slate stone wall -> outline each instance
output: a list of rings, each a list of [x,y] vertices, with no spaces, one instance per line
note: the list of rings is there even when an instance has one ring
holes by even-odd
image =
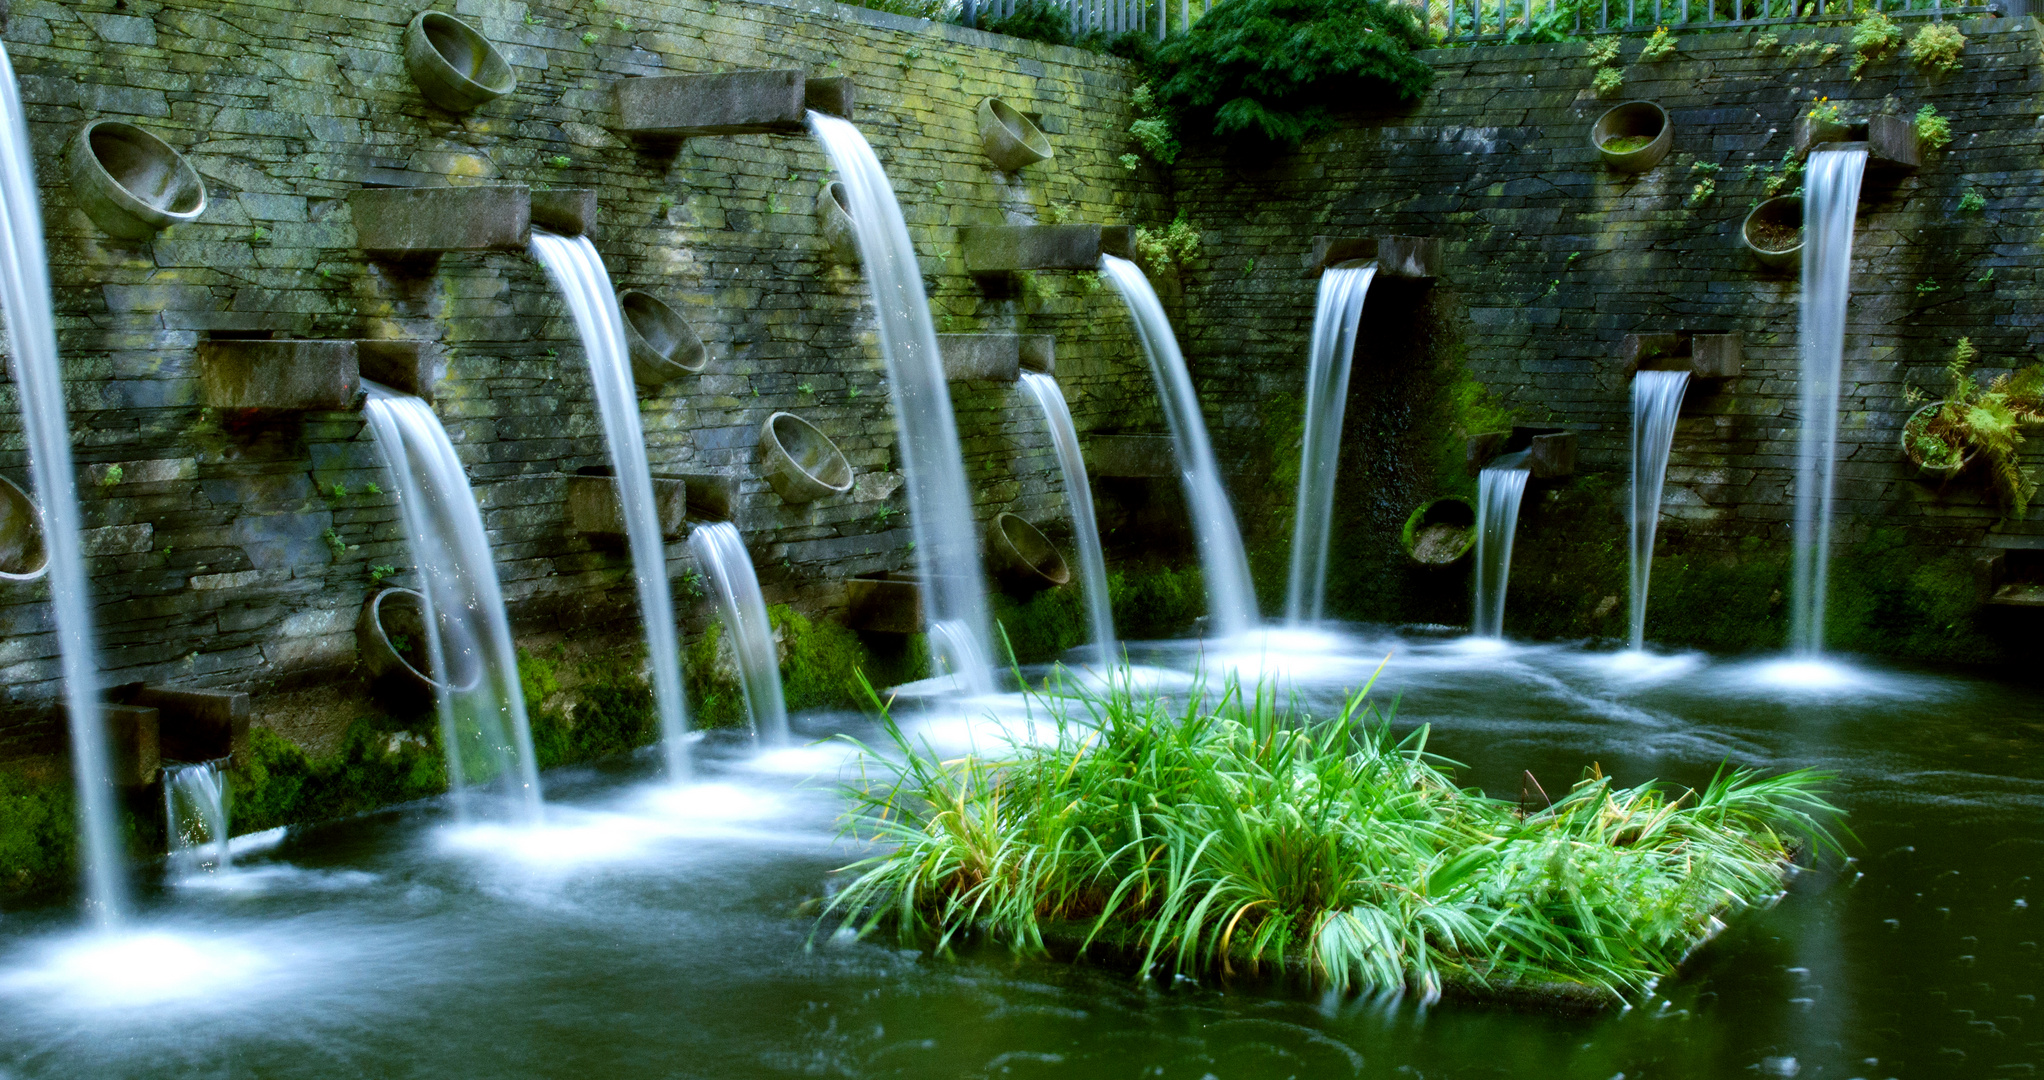
[[[27,0],[14,5],[4,33],[34,128],[106,679],[266,689],[330,677],[355,663],[354,623],[374,566],[406,566],[390,490],[358,413],[324,413],[258,420],[200,408],[193,347],[208,336],[404,338],[431,342],[445,368],[436,407],[469,469],[520,633],[588,626],[629,632],[637,617],[625,553],[593,546],[568,530],[563,472],[608,462],[575,329],[538,266],[520,254],[451,254],[428,266],[372,262],[357,249],[346,193],[364,186],[511,182],[599,191],[598,246],[617,285],[652,289],[691,319],[710,347],[709,370],[644,395],[641,414],[655,469],[728,470],[744,478],[735,514],[772,600],[824,612],[840,603],[844,576],[912,563],[887,389],[862,276],[829,262],[811,207],[829,164],[808,138],[760,135],[688,140],[677,149],[633,146],[611,131],[608,85],[622,76],[786,66],[856,80],[858,120],[900,193],[942,330],[1055,333],[1059,374],[1083,427],[1155,414],[1146,372],[1111,295],[1069,275],[1040,275],[1010,298],[992,297],[965,275],[956,245],[959,226],[1044,221],[1142,222],[1162,215],[1162,177],[1125,169],[1128,81],[1121,60],[827,3],[461,0],[447,8],[500,44],[517,72],[517,92],[463,116],[426,104],[403,69],[400,40],[415,7],[378,0]],[[206,179],[212,202],[202,219],[141,243],[110,239],[72,204],[61,149],[81,122],[104,116],[137,123],[184,151]],[[1040,523],[1064,516],[1061,484],[1034,404],[1011,383],[953,386],[980,515],[1012,510]],[[755,474],[757,427],[777,409],[796,411],[838,440],[859,473],[851,495],[785,506]],[[54,694],[57,661],[43,588],[0,594],[0,697],[24,717]],[[989,94],[1043,115],[1058,156],[1013,177],[996,172],[980,153],[974,109]],[[26,482],[26,460],[10,381],[0,397],[0,472]],[[685,543],[673,545],[669,566],[679,580],[691,570]],[[711,615],[699,602],[684,614],[697,626]]]
[[[1438,81],[1415,108],[1351,117],[1335,135],[1275,161],[1194,149],[1173,172],[1176,207],[1204,231],[1204,263],[1188,276],[1180,323],[1218,439],[1237,473],[1234,491],[1265,566],[1281,573],[1292,490],[1265,482],[1271,462],[1296,454],[1296,436],[1314,281],[1301,267],[1311,236],[1401,233],[1443,237],[1447,268],[1431,308],[1398,291],[1375,298],[1352,386],[1350,442],[1403,438],[1399,424],[1447,422],[1412,400],[1383,400],[1416,366],[1458,360],[1526,423],[1578,431],[1584,471],[1617,475],[1605,517],[1562,532],[1612,531],[1628,459],[1629,381],[1619,348],[1624,334],[1651,331],[1744,332],[1745,373],[1691,389],[1676,436],[1663,513],[1664,547],[1709,559],[1780,558],[1787,549],[1797,426],[1797,277],[1764,270],[1737,246],[1738,226],[1791,145],[1793,120],[1822,96],[1861,116],[1876,109],[1913,116],[1923,102],[1950,118],[1955,140],[1913,175],[1867,178],[1856,231],[1839,450],[1837,518],[1842,575],[1854,572],[1850,554],[1885,528],[1922,561],[2044,549],[2044,506],[2005,522],[1976,475],[1942,487],[1918,478],[1897,448],[1910,384],[1943,393],[1942,364],[1963,335],[1981,349],[1983,374],[2032,360],[2044,338],[2039,271],[2044,139],[2035,20],[1969,21],[1962,71],[1937,76],[1895,57],[1850,76],[1848,31],[1778,31],[1779,45],[1763,49],[1755,34],[1683,34],[1672,57],[1642,63],[1637,38],[1626,41],[1623,90],[1600,100],[1581,44],[1536,45],[1431,51]],[[1591,123],[1611,104],[1634,97],[1658,101],[1673,116],[1674,151],[1639,178],[1604,171],[1587,137]],[[1468,482],[1445,474],[1381,508],[1336,543],[1383,545],[1417,500]],[[1608,582],[1586,597],[1552,597],[1570,608],[1569,633],[1622,631],[1624,608],[1601,605]],[[1382,348],[1384,326],[1425,316],[1439,318],[1435,354],[1402,356]],[[1343,504],[1381,502],[1384,479],[1355,474],[1344,487]],[[1382,618],[1413,617],[1382,607],[1347,613]],[[1969,193],[1985,199],[1983,210],[1961,207]]]

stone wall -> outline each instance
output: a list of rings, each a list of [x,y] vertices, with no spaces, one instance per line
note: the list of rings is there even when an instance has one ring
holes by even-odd
[[[1608,480],[1589,501],[1557,489],[1530,500],[1520,557],[1554,572],[1513,576],[1515,630],[1573,635],[1622,632],[1624,541],[1617,509],[1628,459],[1629,381],[1619,346],[1628,332],[1744,332],[1745,373],[1691,389],[1676,437],[1662,520],[1668,596],[1683,594],[1676,578],[1696,567],[1764,564],[1757,609],[1702,611],[1659,610],[1665,640],[1748,646],[1779,643],[1779,595],[1767,600],[1787,549],[1797,426],[1797,278],[1763,270],[1737,245],[1738,226],[1791,145],[1793,120],[1823,96],[1856,113],[1913,113],[1926,102],[1950,118],[1956,140],[1911,176],[1867,178],[1855,240],[1837,496],[1839,580],[1848,586],[1871,552],[1937,578],[1898,587],[1945,594],[1833,613],[1868,624],[1836,631],[1866,648],[1963,655],[2002,647],[1943,625],[1961,644],[1931,648],[1868,630],[1882,619],[1941,619],[1923,605],[1972,615],[1978,556],[2044,550],[2044,506],[2005,522],[1976,475],[1942,487],[1918,478],[1897,447],[1911,385],[1944,392],[1943,364],[1962,335],[1980,347],[1985,371],[2030,361],[2043,339],[2038,187],[2043,178],[2038,25],[2025,19],[1966,23],[1962,71],[1934,76],[1897,57],[1850,76],[1848,31],[1785,31],[1770,49],[1754,33],[1682,35],[1673,56],[1642,63],[1638,39],[1625,42],[1624,88],[1612,99],[1596,97],[1582,44],[1435,50],[1436,85],[1413,109],[1352,117],[1337,133],[1294,154],[1253,160],[1208,146],[1188,153],[1173,172],[1175,206],[1204,231],[1204,263],[1188,276],[1181,325],[1216,434],[1239,477],[1235,489],[1266,583],[1282,570],[1292,492],[1265,479],[1294,449],[1314,280],[1301,267],[1313,234],[1442,236],[1448,267],[1429,304],[1397,291],[1373,298],[1354,377],[1343,491],[1342,568],[1395,580],[1357,588],[1346,615],[1376,618],[1466,618],[1462,599],[1413,610],[1411,573],[1384,554],[1411,505],[1432,493],[1467,490],[1468,478],[1438,464],[1464,413],[1444,390],[1459,362],[1525,423],[1578,431],[1584,471]],[[1635,97],[1658,101],[1673,117],[1674,152],[1639,178],[1605,171],[1587,137],[1590,125],[1610,104]],[[1565,503],[1589,516],[1541,524],[1542,507]],[[1961,207],[1969,192],[1985,198],[1984,210]]]
[[[625,554],[590,544],[568,530],[563,473],[608,462],[575,330],[537,265],[519,254],[450,255],[425,268],[370,261],[358,250],[346,194],[363,186],[505,182],[599,191],[599,247],[617,284],[652,289],[691,319],[710,347],[709,370],[645,395],[641,414],[656,469],[727,470],[744,478],[735,512],[770,597],[819,612],[839,604],[843,577],[911,562],[889,402],[866,291],[857,270],[830,264],[811,209],[828,162],[805,136],[700,138],[667,149],[631,146],[611,131],[608,84],[629,75],[788,67],[855,80],[858,123],[892,173],[943,330],[1055,333],[1059,374],[1083,427],[1122,426],[1155,414],[1146,373],[1111,295],[1072,275],[1039,274],[1012,298],[991,297],[965,275],[956,244],[959,226],[1040,221],[1142,222],[1162,216],[1162,177],[1125,170],[1128,82],[1121,60],[827,3],[460,0],[449,9],[499,43],[517,71],[517,91],[464,116],[426,104],[404,70],[399,41],[415,7],[373,0],[97,0],[15,3],[4,33],[34,128],[106,679],[271,689],[330,677],[354,664],[354,623],[374,566],[406,564],[388,481],[356,412],[252,420],[200,408],[193,350],[207,336],[406,338],[433,343],[445,368],[436,407],[469,468],[520,633],[590,626],[625,632],[637,621]],[[110,239],[75,207],[62,166],[64,145],[84,120],[130,120],[184,150],[205,178],[212,202],[202,219],[141,243]],[[1009,509],[1039,522],[1063,516],[1061,486],[1034,405],[1012,384],[953,387],[981,516]],[[776,409],[797,411],[839,441],[860,475],[850,496],[785,506],[755,474],[757,426]],[[22,718],[53,694],[57,660],[43,588],[0,594],[0,692]],[[1011,178],[994,170],[980,152],[974,109],[989,94],[1043,115],[1058,156]],[[26,460],[10,383],[0,410],[0,472],[26,482]],[[675,544],[669,567],[684,578],[690,557]]]

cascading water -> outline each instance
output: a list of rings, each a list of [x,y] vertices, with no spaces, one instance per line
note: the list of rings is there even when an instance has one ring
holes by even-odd
[[[1678,416],[1690,376],[1689,372],[1641,371],[1636,374],[1632,389],[1631,470],[1630,501],[1628,507],[1630,648],[1643,649],[1650,572],[1666,470]]]
[[[1850,289],[1850,266],[1855,218],[1867,151],[1860,149],[1811,152],[1805,169],[1804,220],[1800,340],[1801,372],[1798,471],[1794,525],[1791,646],[1798,653],[1811,657],[1822,653],[1846,310]]]
[[[1496,639],[1503,637],[1503,618],[1517,517],[1530,474],[1527,451],[1499,457],[1479,473],[1477,521],[1476,580],[1472,632],[1475,637]]]
[[[1020,378],[1043,412],[1061,470],[1073,522],[1074,537],[1100,670],[1104,676],[1113,670],[1116,648],[1111,602],[1107,592],[1104,558],[1093,508],[1089,481],[1071,412],[1056,380],[1051,375],[1024,371]]]
[[[563,295],[579,329],[617,483],[648,648],[652,688],[669,774],[678,781],[689,775],[686,737],[687,725],[681,677],[678,635],[671,596],[665,545],[658,521],[654,490],[639,417],[638,399],[632,376],[622,314],[602,259],[586,237],[567,238],[534,228],[530,249]]]
[[[516,816],[529,825],[541,816],[541,791],[508,618],[482,518],[458,456],[438,418],[422,400],[365,380],[365,414],[377,445],[395,481],[399,510],[426,603],[423,621],[447,756],[450,786],[460,793],[470,785],[495,783],[503,787]]]
[[[991,649],[981,552],[955,422],[920,269],[895,193],[869,144],[851,122],[813,111],[808,114],[809,129],[826,152],[845,188],[864,275],[873,293],[881,349],[887,365],[890,397],[899,436],[897,445],[909,501],[910,520],[934,660],[948,668],[968,694],[992,691]]]
[[[83,560],[68,419],[55,335],[48,265],[30,144],[16,78],[5,49],[0,47],[0,294],[36,494],[42,518],[49,584],[69,728],[85,889],[89,909],[103,928],[123,921],[128,907],[128,884],[101,706],[95,635]]]
[[[232,869],[229,844],[228,793],[227,778],[218,761],[165,767],[162,774],[167,833],[170,841],[170,867],[177,877],[187,877],[210,870],[223,873]]]
[[[1196,393],[1170,323],[1151,285],[1136,263],[1110,255],[1102,255],[1101,270],[1127,304],[1153,373],[1165,415],[1172,432],[1183,484],[1202,559],[1211,626],[1219,636],[1234,636],[1253,630],[1260,618],[1237,522],[1222,483]]]
[[[1343,263],[1324,272],[1319,283],[1315,317],[1309,344],[1305,422],[1287,597],[1287,622],[1295,627],[1318,621],[1323,617],[1329,538],[1341,436],[1358,326],[1366,295],[1378,269],[1375,263]]]
[[[724,628],[736,657],[742,692],[755,733],[768,745],[784,745],[788,740],[788,721],[780,678],[778,653],[766,605],[749,555],[736,527],[727,522],[696,523],[690,534],[690,546],[717,592]]]

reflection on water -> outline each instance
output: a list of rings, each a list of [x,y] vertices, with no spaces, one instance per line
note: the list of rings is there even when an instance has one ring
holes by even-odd
[[[1687,654],[1626,654],[1359,629],[1129,645],[1142,683],[1179,695],[1237,672],[1323,708],[1370,680],[1401,726],[1432,725],[1431,748],[1465,764],[1464,781],[1511,794],[1529,770],[1551,791],[1567,788],[1592,762],[1621,782],[1702,783],[1720,763],[1832,769],[1858,841],[1852,861],[1799,875],[1782,904],[1745,914],[1642,1007],[1592,1021],[1343,997],[1261,982],[1144,984],[1121,972],[1015,960],[1000,950],[938,961],[886,942],[814,941],[806,904],[859,849],[839,837],[833,782],[859,764],[838,731],[881,746],[870,722],[848,714],[797,716],[796,746],[762,752],[745,740],[700,743],[696,784],[673,786],[648,757],[549,774],[558,807],[544,827],[460,826],[436,803],[235,846],[235,870],[147,897],[130,936],[81,935],[68,908],[0,914],[0,1076],[495,1076],[1484,1077],[2025,1076],[2038,1060],[2036,995],[2044,978],[2030,899],[2044,873],[2044,713],[2032,688],[1935,673],[1860,666],[1825,692],[1770,692],[1762,664]],[[943,748],[989,750],[1041,728],[1045,705],[1011,693],[957,703],[898,698],[907,734]],[[1025,671],[1054,692],[1091,676]]]

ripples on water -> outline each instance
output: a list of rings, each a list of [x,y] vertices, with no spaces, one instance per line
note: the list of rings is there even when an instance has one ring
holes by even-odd
[[[1859,841],[1851,861],[1800,874],[1782,904],[1742,915],[1655,998],[1625,1013],[1585,1020],[1322,994],[1306,987],[1138,982],[1119,972],[1015,960],[999,950],[935,960],[885,942],[846,943],[816,929],[804,905],[861,849],[837,836],[835,780],[859,763],[836,731],[879,745],[869,721],[846,714],[797,717],[798,745],[763,753],[715,736],[702,743],[697,784],[671,786],[649,756],[549,774],[547,819],[535,828],[460,824],[436,801],[339,824],[236,841],[232,872],[165,881],[124,936],[83,934],[68,908],[0,913],[0,1077],[158,1076],[1253,1077],[2029,1076],[2044,1041],[2033,880],[2044,875],[2044,717],[2034,689],[1940,673],[1843,666],[1785,686],[1769,663],[1354,630],[1274,631],[1226,641],[1129,643],[1134,683],[1180,696],[1235,671],[1322,708],[1369,682],[1401,728],[1432,724],[1431,748],[1465,764],[1464,781],[1514,794],[1526,769],[1554,792],[1594,762],[1621,782],[1701,783],[1719,763],[1833,769]],[[896,699],[910,734],[949,754],[1045,734],[1044,704],[1007,693],[945,711],[930,697]]]

